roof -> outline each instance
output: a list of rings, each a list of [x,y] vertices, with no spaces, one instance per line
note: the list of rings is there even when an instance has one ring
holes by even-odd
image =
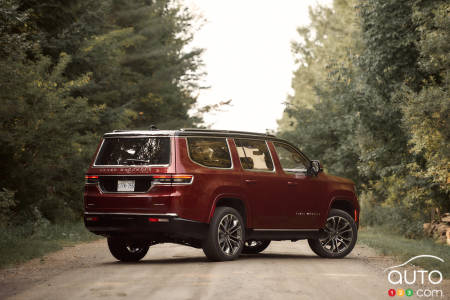
[[[250,132],[242,131],[220,130],[209,129],[187,128],[183,128],[178,130],[116,130],[112,132],[104,134],[104,137],[131,136],[139,136],[143,135],[148,136],[222,136],[231,137],[229,136],[238,137],[244,136],[247,137],[275,138],[277,138],[274,135],[262,133]]]
[[[208,129],[188,128],[182,128],[178,130],[159,130],[155,129],[151,130],[115,130],[112,132],[103,134],[105,138],[110,137],[119,137],[148,136],[207,136],[216,137],[251,138],[269,139],[272,141],[276,141],[285,143],[290,145],[296,149],[299,149],[295,145],[283,139],[279,138],[274,135],[262,133],[241,131],[221,130]],[[305,157],[307,156],[302,152]]]

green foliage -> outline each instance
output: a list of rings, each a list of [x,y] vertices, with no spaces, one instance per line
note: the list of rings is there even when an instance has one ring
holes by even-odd
[[[404,235],[405,237],[412,238],[419,238],[423,236],[423,224],[427,221],[422,215],[411,209],[402,206],[382,205],[371,204],[375,202],[372,198],[375,194],[370,192],[361,196],[361,199],[364,204],[361,210],[360,218],[364,225],[365,226],[375,226],[387,232]]]
[[[9,59],[0,61],[0,77],[3,83],[4,92],[0,95],[1,103],[0,113],[2,124],[0,129],[1,153],[2,184],[16,191],[17,209],[22,211],[35,206],[44,212],[47,218],[55,221],[57,214],[61,218],[69,217],[64,214],[67,207],[76,211],[81,210],[80,197],[70,196],[79,194],[85,162],[92,154],[95,140],[92,130],[98,122],[98,114],[102,107],[88,106],[88,99],[70,96],[72,89],[84,85],[89,79],[88,75],[75,80],[66,80],[62,74],[71,57],[62,54],[59,62],[53,68],[49,59],[41,56],[35,61],[27,61],[25,57],[12,63]]]
[[[418,25],[417,29],[421,38],[416,42],[416,46],[420,51],[420,56],[418,60],[418,68],[424,75],[420,90],[411,88],[406,82],[400,92],[396,94],[397,100],[401,102],[402,111],[404,115],[403,120],[404,127],[410,132],[411,136],[409,142],[412,147],[410,151],[417,155],[423,155],[425,160],[424,165],[411,164],[410,171],[427,182],[427,188],[442,194],[440,198],[441,204],[449,208],[448,198],[449,188],[450,118],[450,97],[449,93],[450,83],[450,46],[448,42],[450,38],[450,20],[448,16],[449,3],[439,1],[427,2],[419,0],[413,8],[413,19]]]
[[[34,223],[26,223],[19,226],[3,228],[0,231],[0,267],[3,267],[23,262],[33,258],[41,257],[47,253],[61,249],[64,246],[69,246],[81,242],[93,241],[100,238],[86,230],[82,222],[72,223],[52,224],[43,221]]]
[[[312,158],[320,158],[324,164],[326,169],[338,175],[350,177],[358,182],[359,175],[357,169],[358,156],[355,151],[357,146],[353,135],[358,119],[358,115],[353,115],[354,99],[353,90],[358,89],[360,85],[359,80],[354,79],[355,68],[352,64],[353,57],[358,53],[360,41],[356,39],[359,35],[359,27],[355,26],[354,3],[350,1],[336,1],[333,9],[322,7],[309,11],[312,22],[310,26],[298,29],[302,42],[292,44],[293,52],[298,56],[299,68],[294,74],[292,85],[295,93],[288,99],[284,117],[279,123],[280,135],[296,143]]]
[[[428,254],[437,256],[443,259],[445,263],[432,259],[417,259],[413,263],[427,270],[437,270],[441,271],[445,279],[450,278],[450,264],[446,263],[450,259],[450,253],[447,245],[438,244],[430,239],[421,239],[411,240],[394,233],[389,228],[378,227],[365,227],[360,229],[358,233],[358,242],[365,244],[375,249],[383,255],[395,256],[401,263],[419,254]]]
[[[5,188],[3,188],[0,192],[0,227],[3,227],[7,225],[10,221],[10,217],[12,213],[13,208],[16,206],[16,202],[14,197],[16,193]]]
[[[299,58],[299,68],[294,74],[293,82],[294,94],[288,98],[285,114],[278,124],[281,135],[294,141],[314,158],[320,158],[329,172],[352,178],[356,181],[366,215],[361,220],[370,224],[385,223],[394,224],[399,231],[411,237],[416,237],[421,229],[419,225],[427,217],[431,207],[439,207],[443,210],[450,209],[448,177],[449,159],[449,97],[448,93],[449,47],[449,34],[448,3],[440,1],[391,0],[387,1],[373,0],[359,2],[335,0],[332,8],[318,8],[310,12],[312,22],[309,27],[298,29],[302,41],[293,45],[293,51]]]
[[[188,112],[195,104],[193,93],[197,87],[197,80],[201,74],[198,69],[201,65],[200,55],[202,51],[198,49],[186,51],[185,46],[192,38],[193,16],[176,2],[169,0],[144,1],[90,0],[62,1],[48,0],[6,0],[0,2],[0,90],[0,185],[1,191],[0,222],[2,226],[10,222],[12,215],[18,223],[28,219],[58,222],[65,220],[77,220],[82,210],[83,176],[97,145],[100,136],[106,131],[123,128],[145,128],[152,124],[170,127],[181,124],[192,127],[201,122],[201,114],[190,119]]]
[[[196,83],[198,77],[197,70],[201,63],[199,56],[203,50],[195,49],[185,52],[184,47],[192,38],[192,26],[193,16],[186,10],[168,0],[150,1],[113,1],[107,17],[113,21],[108,23],[112,29],[105,32],[99,31],[97,35],[85,41],[76,55],[77,63],[93,73],[92,81],[78,92],[88,98],[91,104],[105,104],[107,109],[102,117],[101,124],[104,131],[120,127],[147,128],[151,123],[161,127],[169,119],[174,123],[189,123],[190,119],[187,112],[195,102],[191,92],[198,87]],[[191,121],[190,126],[194,125]]]

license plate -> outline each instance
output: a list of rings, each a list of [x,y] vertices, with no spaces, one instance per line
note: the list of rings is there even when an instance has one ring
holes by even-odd
[[[118,180],[117,185],[117,191],[120,192],[134,191],[135,189],[135,180]]]

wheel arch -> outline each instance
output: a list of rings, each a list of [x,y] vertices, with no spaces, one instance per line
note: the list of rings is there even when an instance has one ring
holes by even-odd
[[[210,223],[211,219],[214,214],[216,207],[222,207],[224,206],[231,207],[237,210],[241,215],[244,220],[244,225],[245,223],[247,227],[249,216],[248,211],[249,211],[245,201],[244,201],[239,197],[235,195],[221,195],[217,197],[216,198],[211,208],[210,213],[208,219],[208,223]]]
[[[339,209],[344,211],[348,213],[355,221],[355,222],[359,228],[359,206],[354,204],[354,202],[350,199],[348,199],[344,197],[334,197],[330,202],[327,212],[323,219],[323,224],[325,224],[328,215],[331,209]]]
[[[331,202],[330,209],[339,209],[344,211],[354,218],[355,218],[354,213],[355,208],[351,202],[351,201],[344,199],[335,199],[332,203]]]

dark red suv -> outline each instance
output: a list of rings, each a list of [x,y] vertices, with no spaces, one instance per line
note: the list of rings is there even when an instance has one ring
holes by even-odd
[[[307,239],[312,250],[321,257],[340,258],[350,253],[356,243],[359,209],[353,181],[325,174],[319,162],[310,160],[299,150],[288,142],[271,135],[246,132],[194,129],[182,129],[173,131],[152,130],[144,131],[116,131],[105,134],[86,176],[84,215],[85,225],[91,232],[107,237],[109,248],[114,257],[122,261],[137,261],[144,257],[151,245],[168,242],[201,248],[211,261],[233,260],[242,253],[253,254],[263,251],[272,240],[293,240]]]

